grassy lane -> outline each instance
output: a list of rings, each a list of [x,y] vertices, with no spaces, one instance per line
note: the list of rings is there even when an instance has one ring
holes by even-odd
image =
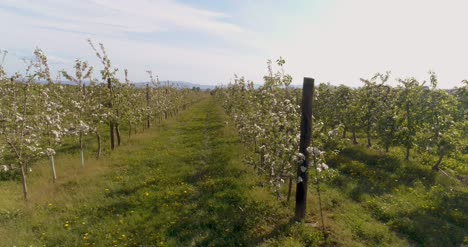
[[[235,130],[227,124],[227,117],[213,99],[207,98],[179,116],[144,134],[133,138],[129,143],[98,162],[89,164],[84,171],[74,168],[55,185],[50,185],[45,176],[36,178],[31,190],[32,200],[26,204],[20,200],[0,200],[4,209],[0,216],[0,238],[6,246],[16,245],[79,246],[136,246],[224,246],[275,245],[279,246],[314,245],[318,243],[319,235],[316,230],[298,225],[289,227],[290,210],[284,207],[266,190],[261,187],[261,183],[251,170],[243,164],[241,159],[244,148],[239,142]],[[9,188],[20,185],[0,184],[0,189]],[[66,163],[67,156],[59,160]]]

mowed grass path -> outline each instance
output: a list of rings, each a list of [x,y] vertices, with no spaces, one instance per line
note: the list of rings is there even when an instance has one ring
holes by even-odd
[[[19,199],[21,191],[18,184],[0,184],[0,189],[10,186],[9,192],[18,189],[18,197],[6,203],[6,198],[0,200],[5,207],[0,215],[0,246],[23,246],[27,245],[40,246],[218,246],[283,245],[312,244],[319,239],[318,231],[303,229],[298,226],[289,226],[290,210],[280,205],[267,189],[261,187],[259,178],[241,161],[244,148],[240,143],[234,128],[228,124],[226,115],[213,98],[208,97],[173,119],[130,140],[128,144],[105,156],[98,162],[89,162],[84,169],[80,169],[78,163],[66,162],[69,156],[59,159],[67,169],[54,186],[43,176],[31,177],[31,190],[32,198],[27,204]],[[290,236],[291,232],[299,232],[301,236]],[[48,167],[44,166],[42,173],[46,173]]]

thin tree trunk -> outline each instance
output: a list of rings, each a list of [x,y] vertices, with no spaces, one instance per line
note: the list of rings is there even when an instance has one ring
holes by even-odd
[[[439,158],[437,162],[432,168],[432,170],[437,171],[441,170],[440,169],[439,167],[442,161],[443,157],[444,156],[439,156]]]
[[[358,144],[356,134],[356,128],[354,125],[352,129],[352,134],[353,144],[356,144],[354,145]]]
[[[443,157],[443,147],[439,145],[438,144],[439,152],[439,158],[437,162],[432,168],[432,170],[437,171],[441,170],[440,169],[439,167],[442,161]],[[435,117],[436,121],[436,128],[434,128],[435,139],[438,140],[439,138],[439,130],[438,126],[440,126],[439,121],[438,115],[437,113]]]
[[[289,178],[288,190],[287,199],[288,204],[290,201],[291,196],[292,192],[292,188],[293,176],[290,175]]]
[[[264,154],[263,150],[260,150],[260,166],[263,170],[264,166],[264,162],[265,164],[264,158],[264,156],[263,152]]]
[[[80,153],[81,167],[84,168],[84,151],[83,138],[83,134],[80,130],[79,143],[80,141]]]
[[[438,161],[437,162],[432,168],[432,170],[437,171],[441,170],[440,169],[440,165],[442,161],[443,157],[444,156],[442,152],[440,152]]]
[[[149,84],[147,84],[146,87],[146,105],[149,110],[150,100],[150,95]],[[151,127],[150,120],[150,115],[151,114],[147,113],[146,128],[150,128]]]
[[[411,142],[412,128],[410,114],[410,106],[409,102],[406,102],[406,116],[408,125],[408,129],[410,133],[408,133],[406,143],[406,151],[405,160],[408,161],[410,156]]]
[[[115,125],[117,138],[117,143],[119,147],[121,144],[121,138],[119,125],[117,122]]]
[[[405,161],[408,161],[410,156],[410,148],[408,144],[406,147]]]
[[[114,150],[115,148],[114,131],[114,123],[112,119],[109,122],[110,134],[111,146],[111,150]],[[113,90],[111,78],[108,78],[107,80],[108,82],[109,96],[109,107],[112,111],[113,107],[113,101],[112,103],[113,97]]]
[[[20,164],[21,172],[22,183],[23,193],[24,198],[27,202],[28,198],[28,194],[27,183],[27,179],[25,170],[25,166],[22,164]]]
[[[345,139],[347,136],[347,127],[345,126],[343,130],[342,138]]]
[[[111,149],[112,150],[116,149],[115,148],[114,130],[114,124],[112,120],[109,123],[110,133]]]
[[[51,167],[53,182],[54,183],[55,183],[57,178],[56,173],[55,166],[54,157],[55,156],[51,155],[50,154],[49,159]]]
[[[371,124],[369,119],[367,122],[367,127],[366,131],[367,137],[367,146],[368,148],[372,147],[371,138]]]
[[[133,124],[129,123],[129,128],[128,135],[129,139],[130,139],[132,131],[132,125]]]
[[[96,159],[99,159],[101,154],[101,137],[99,133],[99,132],[96,131],[97,142],[98,146],[97,150]]]
[[[84,150],[82,147],[80,150],[80,155],[81,165],[83,169],[84,167],[85,162],[84,159]]]

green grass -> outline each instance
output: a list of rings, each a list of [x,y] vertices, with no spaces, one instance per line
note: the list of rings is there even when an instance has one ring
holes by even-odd
[[[149,131],[133,137],[115,151],[104,155],[100,161],[88,160],[85,169],[80,169],[78,155],[70,153],[58,156],[56,161],[59,177],[57,184],[51,184],[47,162],[40,161],[29,176],[31,199],[27,202],[22,201],[20,184],[16,181],[0,181],[2,196],[0,200],[0,238],[5,246],[43,246],[132,246],[137,245],[160,246],[248,246],[252,245],[289,246],[317,245],[322,239],[317,230],[303,225],[290,225],[291,210],[283,206],[269,191],[251,169],[242,163],[242,155],[245,149],[240,143],[234,128],[225,125],[227,118],[213,99],[205,99],[177,117]]]
[[[401,160],[398,153],[384,153],[359,146],[350,146],[341,152],[339,156],[329,157],[329,164],[338,170],[339,175],[324,185],[324,194],[327,213],[332,215],[333,221],[329,224],[336,224],[345,229],[337,233],[337,240],[350,228],[353,237],[366,245],[373,245],[402,246],[406,245],[429,246],[459,246],[466,244],[468,233],[466,226],[468,219],[468,190],[462,182],[431,170],[430,166],[423,165],[416,159],[405,161]]]
[[[314,184],[310,184],[307,219],[304,224],[291,224],[294,198],[289,204],[279,201],[270,189],[267,182],[245,163],[244,155],[253,155],[252,150],[240,143],[236,130],[215,100],[208,97],[174,118],[130,138],[123,134],[123,145],[113,152],[108,149],[108,143],[103,143],[104,153],[100,160],[94,160],[95,141],[93,135],[87,138],[86,167],[81,169],[76,143],[71,138],[56,159],[58,182],[52,185],[48,161],[42,160],[33,166],[33,172],[29,174],[30,201],[23,202],[20,181],[0,181],[0,246],[252,246],[316,246],[325,244],[321,234],[317,192]],[[407,162],[402,160],[400,149],[394,147],[389,154],[363,147],[350,145],[339,154],[328,158],[327,163],[336,170],[320,186],[329,246],[459,246],[467,243],[468,191],[464,183],[434,172],[417,157]]]

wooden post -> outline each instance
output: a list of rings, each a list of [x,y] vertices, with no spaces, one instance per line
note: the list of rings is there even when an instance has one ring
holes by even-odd
[[[305,77],[303,84],[302,96],[301,113],[300,141],[299,152],[304,154],[305,158],[303,162],[298,167],[298,175],[296,183],[296,194],[295,217],[295,221],[303,221],[306,215],[307,197],[308,176],[308,172],[309,160],[308,162],[309,155],[306,148],[310,145],[312,137],[312,108],[314,88],[314,79]]]

